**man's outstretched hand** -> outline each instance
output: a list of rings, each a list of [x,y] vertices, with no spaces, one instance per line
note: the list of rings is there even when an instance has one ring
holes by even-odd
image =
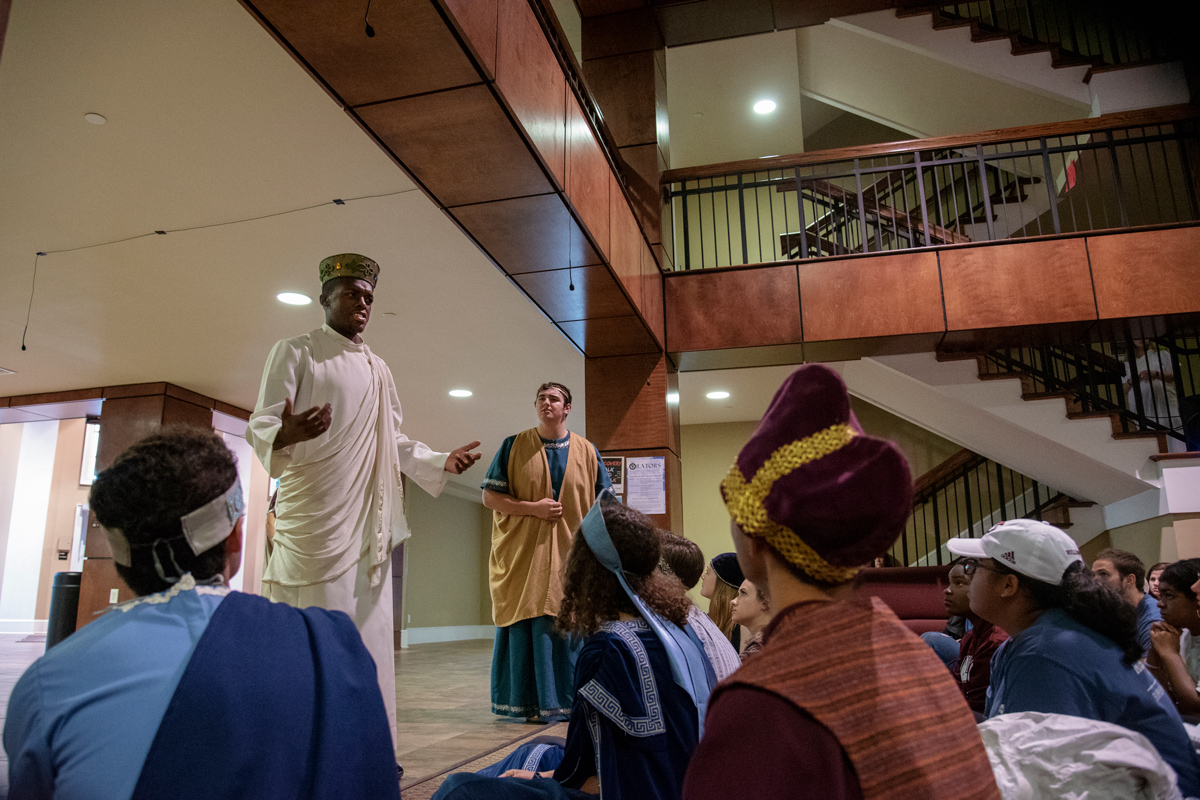
[[[285,407],[281,414],[282,425],[272,445],[274,451],[297,443],[313,439],[327,431],[331,425],[332,417],[331,405],[327,403],[321,407],[316,406],[297,414],[292,414],[292,404],[290,399],[285,399]]]
[[[482,453],[475,453],[469,452],[480,446],[481,441],[475,441],[451,452],[446,460],[445,471],[455,474],[461,474],[475,464],[481,457]]]

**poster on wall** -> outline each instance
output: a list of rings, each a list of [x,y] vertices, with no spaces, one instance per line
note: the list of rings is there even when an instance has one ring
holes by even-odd
[[[630,457],[626,458],[627,476],[627,505],[646,514],[666,514],[665,467],[665,457],[659,456],[650,457]]]
[[[618,495],[623,495],[625,491],[624,477],[625,471],[625,457],[621,456],[604,456],[602,458],[604,467],[608,472],[613,492]]]

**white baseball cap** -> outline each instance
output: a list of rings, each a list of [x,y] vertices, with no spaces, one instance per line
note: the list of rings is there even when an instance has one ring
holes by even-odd
[[[947,541],[947,547],[954,555],[975,558],[991,558],[1010,567],[1022,575],[1052,585],[1061,585],[1064,572],[1070,564],[1082,561],[1079,548],[1073,539],[1060,529],[1047,523],[1029,519],[1014,519],[995,525],[981,539],[953,538]]]

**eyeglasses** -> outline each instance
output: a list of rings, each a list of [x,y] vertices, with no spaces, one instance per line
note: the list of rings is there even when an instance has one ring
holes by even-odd
[[[974,575],[977,569],[982,569],[998,573],[1003,574],[1003,571],[995,567],[991,567],[981,564],[977,559],[969,558],[962,562],[963,571],[965,575],[969,577]]]

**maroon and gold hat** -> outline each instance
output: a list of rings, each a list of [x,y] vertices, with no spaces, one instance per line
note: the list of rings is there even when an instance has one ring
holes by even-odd
[[[744,445],[720,488],[731,517],[747,536],[763,539],[782,557],[818,582],[834,584],[851,580],[862,565],[888,550],[899,534],[912,510],[913,486],[905,458],[891,442],[864,434],[851,409],[845,386],[839,375],[825,366],[815,364],[802,366],[785,380],[749,441]]]

